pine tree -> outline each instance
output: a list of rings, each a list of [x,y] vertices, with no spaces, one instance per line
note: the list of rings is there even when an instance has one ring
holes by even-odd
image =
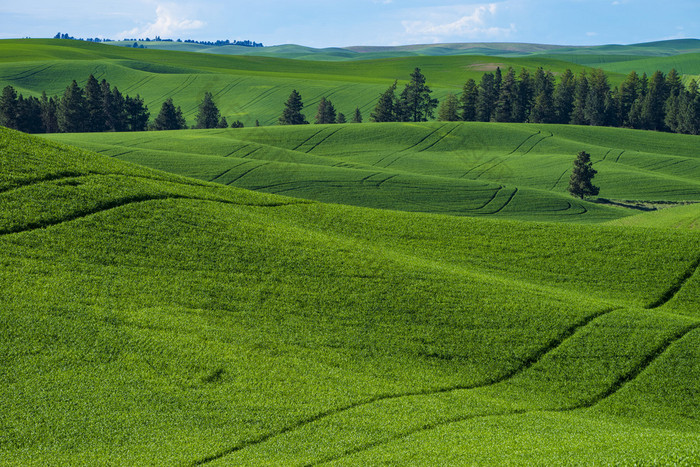
[[[59,128],[57,118],[57,103],[55,97],[48,98],[45,91],[42,94],[40,101],[41,105],[41,116],[43,127],[43,131],[46,133],[55,133],[59,131]]]
[[[86,131],[86,125],[88,117],[88,113],[84,93],[74,79],[71,84],[66,89],[59,103],[57,117],[60,131],[65,132],[81,132]]]
[[[182,112],[180,107],[175,108],[172,98],[168,98],[162,105],[159,113],[154,122],[153,127],[156,130],[175,130],[182,129],[186,127]]]
[[[395,81],[380,97],[373,111],[370,116],[372,122],[393,122],[397,120],[396,113],[396,98],[395,93],[397,86],[397,81]]]
[[[337,118],[337,122],[338,124],[342,124],[347,123],[347,121],[345,115],[342,113],[338,113]]]
[[[457,97],[452,93],[448,93],[445,99],[441,102],[438,114],[438,120],[443,121],[459,121],[459,117],[458,112],[459,105]]]
[[[415,68],[409,81],[404,88],[399,99],[402,117],[400,120],[414,122],[423,122],[433,118],[434,110],[438,104],[437,100],[430,97],[432,92],[426,84],[425,76],[421,72],[420,68]]]
[[[319,102],[318,110],[315,119],[315,124],[332,124],[336,123],[336,112],[334,107],[331,101],[323,96]]]
[[[554,104],[554,77],[550,71],[545,71],[540,67],[536,72],[533,80],[534,100],[529,119],[530,122],[537,123],[555,123],[556,115]]]
[[[222,116],[217,126],[217,128],[223,129],[224,128],[228,128],[229,125],[225,116]]]
[[[576,86],[574,95],[573,108],[571,114],[571,119],[570,123],[576,125],[585,125],[589,123],[586,117],[585,110],[589,89],[589,85],[585,70],[584,69],[576,80]]]
[[[85,102],[87,113],[87,119],[85,127],[86,131],[93,132],[104,132],[107,128],[107,116],[104,101],[103,91],[99,83],[94,76],[90,73],[85,88]]]
[[[134,98],[127,95],[125,99],[124,108],[125,109],[126,129],[130,131],[143,131],[147,130],[150,113],[142,98],[138,95]],[[115,87],[114,91],[118,92]]]
[[[17,129],[27,133],[41,133],[43,130],[43,125],[41,117],[41,105],[39,100],[32,96],[25,98],[20,94],[18,98],[18,106]]]
[[[471,78],[466,81],[464,85],[462,94],[460,98],[460,105],[461,117],[463,121],[476,121],[476,109],[478,98],[478,88],[476,82]]]
[[[576,84],[576,80],[574,75],[570,69],[567,69],[562,75],[558,85],[555,90],[554,95],[554,105],[556,117],[556,123],[564,124],[568,124],[571,118],[571,113],[573,109],[574,97]]]
[[[220,112],[213,100],[213,95],[209,92],[205,92],[203,99],[199,106],[198,112],[196,116],[196,128],[201,129],[216,128],[220,121]]]
[[[353,116],[351,123],[362,123],[363,119],[362,114],[358,106],[355,110]]]
[[[285,104],[285,107],[282,114],[278,120],[280,125],[295,125],[306,124],[308,123],[305,117],[301,112],[303,105],[302,99],[299,93],[295,90],[293,90]]]
[[[509,122],[513,121],[515,104],[517,97],[517,83],[515,73],[512,67],[509,67],[500,87],[500,93],[496,104],[494,118],[498,122]]]
[[[661,71],[656,71],[649,80],[648,89],[646,94],[642,102],[641,119],[643,129],[661,131],[665,129],[665,123],[664,106],[669,95],[668,89],[664,75]]]
[[[586,100],[584,111],[585,118],[590,125],[597,126],[602,126],[607,124],[606,101],[609,99],[610,87],[607,81],[607,77],[602,69],[596,69],[591,74],[589,81],[589,88]]]
[[[570,179],[568,190],[571,195],[584,199],[585,196],[597,196],[600,189],[592,184],[592,180],[597,172],[592,166],[592,163],[590,159],[590,154],[582,150],[578,155],[574,162],[574,167]]]
[[[4,87],[0,99],[0,126],[4,126],[13,129],[17,129],[18,110],[18,97],[16,91],[12,86],[9,85]]]
[[[532,79],[528,71],[524,68],[522,68],[518,76],[517,93],[517,98],[514,105],[512,122],[526,122],[528,119],[532,105],[533,93],[533,86]]]
[[[476,116],[478,121],[486,122],[490,121],[495,109],[496,100],[498,97],[495,92],[494,74],[490,73],[485,73],[482,77],[479,87],[476,109]]]
[[[625,80],[619,87],[619,113],[622,126],[633,127],[630,117],[630,113],[635,101],[640,97],[640,79],[636,72],[632,71],[627,76]]]

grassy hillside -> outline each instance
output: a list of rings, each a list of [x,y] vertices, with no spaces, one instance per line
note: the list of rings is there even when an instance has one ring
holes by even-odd
[[[112,157],[203,180],[260,191],[320,201],[370,207],[445,214],[572,222],[594,222],[627,216],[639,212],[619,206],[630,206],[629,200],[663,202],[700,201],[700,159],[697,152],[699,137],[608,128],[544,125],[433,122],[421,124],[310,125],[306,126],[130,134],[72,134],[50,135],[51,139],[84,147]],[[581,150],[589,151],[598,174],[594,182],[601,187],[600,197],[620,201],[617,205],[587,202],[572,198],[566,191],[574,157]]]
[[[11,85],[24,95],[38,95],[45,90],[48,95],[61,94],[74,78],[83,85],[89,74],[106,79],[123,93],[142,95],[154,119],[164,101],[170,97],[181,107],[188,122],[193,125],[197,108],[205,92],[210,91],[222,113],[230,122],[238,119],[251,127],[256,119],[263,125],[275,124],[292,89],[299,91],[312,118],[321,96],[329,97],[338,111],[350,115],[358,106],[367,120],[379,96],[395,79],[407,80],[416,66],[421,68],[438,99],[450,92],[460,92],[465,81],[470,78],[479,80],[484,72],[511,66],[518,70],[523,67],[533,71],[540,66],[559,74],[569,67],[576,73],[585,67],[556,59],[533,57],[488,59],[483,56],[425,56],[344,62],[309,61],[249,56],[232,56],[146,49],[134,49],[70,40],[1,40],[0,45],[0,87]],[[624,76],[612,74],[611,82],[620,81]]]
[[[0,129],[0,464],[700,463],[700,402],[697,397],[700,316],[691,301],[699,295],[700,234],[694,229],[640,229],[639,227],[533,223],[337,206],[233,188],[156,171],[79,149]],[[251,145],[257,136],[280,147],[311,143],[305,133],[247,133]],[[192,148],[209,146],[207,132],[189,136]],[[591,135],[600,144],[620,134]],[[293,150],[276,148],[281,159]],[[482,135],[469,126],[454,129]]]

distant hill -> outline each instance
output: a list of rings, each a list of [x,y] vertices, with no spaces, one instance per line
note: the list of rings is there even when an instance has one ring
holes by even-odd
[[[138,44],[152,49],[175,50],[231,55],[249,55],[310,60],[364,60],[369,59],[414,56],[473,55],[513,57],[537,55],[604,55],[646,57],[660,57],[691,53],[700,53],[700,39],[681,39],[625,45],[578,46],[520,43],[460,43],[422,44],[398,46],[359,46],[324,48],[315,48],[289,44],[258,48],[238,46],[212,46],[180,42],[159,41],[139,41]],[[108,44],[131,47],[134,41],[115,41]]]

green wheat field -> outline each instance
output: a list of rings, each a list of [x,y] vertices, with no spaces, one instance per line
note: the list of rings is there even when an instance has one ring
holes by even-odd
[[[385,87],[421,66],[438,96],[459,91],[466,78],[481,76],[486,59],[510,66],[579,71],[597,61],[577,65],[566,53],[518,57],[417,55],[354,60],[305,60],[129,48],[60,40],[0,41],[0,86],[11,85],[26,95],[58,94],[73,80],[105,77],[123,92],[144,97],[154,117],[165,98],[172,97],[191,124],[203,92],[211,91],[225,117],[244,121],[247,128],[154,132],[29,135],[0,127],[0,465],[699,465],[700,453],[700,137],[624,129],[557,125],[450,122],[273,126],[292,87],[300,91],[310,110],[325,95],[348,116],[357,105],[367,118]],[[601,197],[582,201],[566,193],[575,153],[590,152]],[[684,55],[619,60],[608,78],[620,82],[634,60],[686,60]]]

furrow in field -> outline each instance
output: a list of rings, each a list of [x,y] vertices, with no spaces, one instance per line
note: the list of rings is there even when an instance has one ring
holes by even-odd
[[[237,177],[230,181],[226,183],[226,185],[230,185],[234,183],[247,175],[253,171],[264,166],[269,164],[269,162],[268,162],[256,166],[251,168],[240,174]]]
[[[342,127],[333,131],[326,136],[321,139],[320,141],[315,144],[309,149],[305,151],[307,154],[323,143],[337,133],[343,129]]]
[[[373,164],[371,165],[376,166],[382,162],[392,156],[399,154],[393,161],[383,167],[385,168],[391,165],[403,157],[405,157],[403,153],[408,151],[414,148],[423,142],[428,138],[447,125],[445,123],[439,127],[431,131],[417,142],[403,149],[396,151],[390,153],[382,157]]]
[[[55,65],[51,64],[46,66],[42,65],[36,68],[32,68],[32,69],[21,72],[15,76],[7,77],[3,77],[3,79],[14,80],[22,80],[43,72],[53,67]]]
[[[250,163],[252,161],[244,161],[228,169],[216,176],[209,180],[211,182],[223,176],[228,173],[232,170],[236,168],[241,167],[242,165]]]
[[[252,99],[247,102],[239,107],[239,111],[243,111],[247,109],[251,106],[259,102],[283,86],[279,85],[275,85],[259,94]]]
[[[222,157],[229,157],[241,150],[242,150],[251,145],[250,142],[249,144],[245,144],[237,148]]]
[[[167,92],[161,95],[160,97],[153,99],[146,104],[151,107],[154,104],[165,100],[169,97],[172,97],[188,87],[197,79],[198,75],[187,75],[187,77],[179,84]]]
[[[135,89],[139,89],[155,78],[155,76],[146,76],[128,86],[121,92],[123,93],[127,93],[131,92],[131,90]]]
[[[579,331],[595,320],[621,308],[610,308],[590,315],[566,328],[546,345],[524,360],[522,364],[503,375],[487,380],[480,384],[468,385],[460,385],[433,390],[421,391],[415,391],[397,394],[382,395],[369,399],[320,413],[254,439],[242,442],[236,445],[204,458],[194,461],[192,465],[203,465],[221,459],[238,451],[261,444],[272,439],[304,427],[315,422],[361,407],[388,400],[414,396],[428,396],[491,386],[508,380],[532,367],[548,354],[554,351]]]
[[[302,146],[308,142],[312,139],[319,134],[324,131],[324,129],[320,129],[322,130],[319,130],[303,141],[293,148],[292,151],[296,151],[297,150]]]
[[[51,65],[42,64],[23,70],[13,75],[10,75],[0,76],[0,79],[7,80],[21,79],[22,75],[27,73],[31,73],[42,68],[47,69],[54,65]]]
[[[571,169],[569,169],[567,168],[566,170],[562,172],[562,173],[557,179],[553,185],[550,189],[550,190],[554,190],[556,187],[561,181],[566,174],[570,172]]]
[[[454,126],[443,135],[436,140],[436,141],[422,149],[421,149],[417,152],[423,152],[433,147],[442,141],[458,128],[459,128],[460,124],[458,124]]]
[[[676,279],[669,289],[664,292],[660,298],[646,307],[648,309],[652,309],[657,308],[665,304],[673,298],[682,288],[685,284],[696,272],[700,266],[700,255],[687,269],[683,274]]]
[[[529,136],[523,141],[514,149],[509,153],[506,155],[511,155],[518,151],[520,148],[532,138],[542,133],[539,129],[537,132]]]
[[[604,392],[580,404],[568,407],[548,410],[544,409],[525,409],[457,417],[429,424],[380,440],[350,449],[338,454],[313,463],[310,465],[318,465],[339,460],[371,449],[397,441],[416,434],[430,431],[444,426],[482,418],[520,415],[528,413],[561,413],[590,408],[612,396],[622,389],[625,385],[635,379],[656,360],[662,356],[673,344],[679,341],[694,330],[700,328],[700,323],[696,323],[683,329],[663,342],[638,365],[629,372],[621,376]]]
[[[501,156],[495,156],[483,162],[472,167],[458,178],[464,178],[473,171],[479,168],[496,160]],[[519,149],[529,140],[542,132],[539,131],[532,134],[527,137],[514,149],[509,153],[504,156],[506,157],[513,154]],[[488,168],[475,178],[479,178],[481,175],[495,166],[500,164],[505,160],[501,160],[492,166]]]
[[[619,162],[621,157],[626,151],[627,150],[622,150],[618,156],[617,157],[615,161],[615,163],[618,163]]]
[[[487,213],[488,214],[496,214],[503,210],[503,209],[511,203],[518,191],[518,188],[515,188],[505,203],[495,210],[495,211]]]

